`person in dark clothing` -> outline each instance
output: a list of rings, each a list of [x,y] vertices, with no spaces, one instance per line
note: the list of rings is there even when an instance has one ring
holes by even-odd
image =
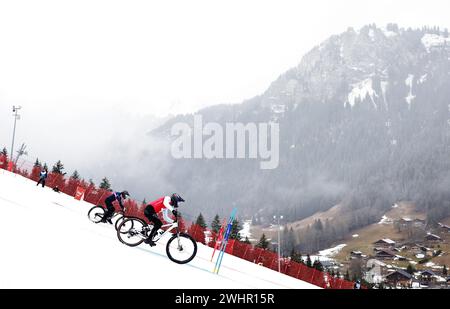
[[[107,209],[101,221],[100,222],[104,223],[109,222],[107,223],[113,224],[112,223],[111,219],[115,211],[115,209],[112,203],[117,200],[122,210],[124,209],[123,202],[129,194],[127,190],[120,192],[115,192],[109,196],[105,199],[105,202]]]
[[[361,289],[361,284],[360,280],[357,280],[354,284],[354,289]]]
[[[44,170],[41,170],[39,177],[39,179],[36,186],[39,186],[37,185],[42,184],[42,187],[46,186],[45,185],[46,180],[48,176],[48,172],[47,169],[42,169]]]
[[[152,246],[157,245],[153,241],[153,237],[156,235],[157,231],[161,228],[162,224],[161,220],[158,217],[158,213],[163,210],[167,209],[171,211],[176,215],[177,208],[179,202],[185,202],[178,194],[174,193],[170,196],[165,196],[160,198],[150,203],[144,210],[144,214],[149,221],[153,223],[153,228],[151,231],[149,236],[144,242]]]

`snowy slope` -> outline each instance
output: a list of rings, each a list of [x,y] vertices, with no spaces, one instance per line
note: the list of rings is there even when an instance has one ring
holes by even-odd
[[[219,276],[212,273],[213,263],[209,261],[212,253],[211,248],[199,244],[196,258],[189,264],[179,265],[172,262],[166,257],[164,239],[155,247],[151,248],[144,244],[136,248],[127,247],[118,241],[113,226],[93,223],[87,219],[87,212],[93,205],[83,202],[77,201],[72,197],[54,192],[48,188],[36,187],[32,181],[0,169],[0,210],[2,221],[0,225],[1,244],[0,259],[0,288],[317,288],[317,287],[233,256],[225,255]]]

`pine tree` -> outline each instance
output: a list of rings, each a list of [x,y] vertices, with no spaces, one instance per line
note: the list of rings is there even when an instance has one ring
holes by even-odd
[[[442,270],[443,276],[447,276],[448,275],[448,271],[446,265],[443,266],[443,272]]]
[[[99,186],[100,189],[104,189],[107,190],[111,189],[111,185],[109,181],[106,177],[104,177],[101,182]]]
[[[60,160],[58,160],[52,168],[52,173],[61,174],[63,174],[63,171],[64,167]]]
[[[44,163],[43,169],[47,171],[48,169],[47,163]]]
[[[313,268],[317,269],[315,270],[323,271],[323,266],[319,260],[315,260],[315,262],[313,264]]]
[[[309,254],[307,254],[306,265],[306,266],[311,267],[312,267],[312,262]]]
[[[269,242],[266,238],[265,234],[263,233],[257,245],[256,246],[256,247],[264,249],[267,249],[269,246]]]
[[[241,238],[239,233],[242,229],[242,227],[238,219],[235,219],[232,224],[232,225],[229,238],[231,239],[240,240]]]
[[[293,247],[290,254],[290,256],[292,260],[293,261],[299,263],[304,263],[304,262],[300,253],[298,253]]]
[[[146,199],[144,198],[142,202],[142,205],[147,205]]]
[[[207,226],[206,224],[203,216],[202,213],[200,213],[196,220],[196,223],[194,224],[201,226],[202,228],[206,228]]]
[[[40,168],[41,166],[41,164],[39,160],[37,159],[39,158],[37,158],[34,164],[34,167],[36,167]]]
[[[95,186],[95,184],[92,179],[91,177],[89,180],[89,186]]]
[[[243,243],[247,244],[251,244],[251,243],[248,237],[246,236],[243,242]]]
[[[80,176],[78,172],[76,171],[78,170],[75,170],[72,175],[71,178],[75,180],[79,180],[80,178]]]
[[[6,148],[7,147],[4,147],[1,152],[0,155],[2,155],[6,157],[8,157],[8,152]]]
[[[344,274],[344,279],[348,281],[350,280],[350,275],[348,270],[347,268],[345,275]]]
[[[218,214],[216,214],[211,224],[211,228],[213,232],[218,233],[221,227],[221,225],[220,218]]]
[[[283,254],[286,255],[294,249],[295,249],[296,242],[295,238],[295,234],[292,227],[288,229],[286,225],[283,230],[283,235],[284,245],[282,246],[283,250]]]
[[[410,264],[408,264],[406,271],[407,272],[410,274],[412,274],[416,271],[412,265]]]
[[[317,230],[318,231],[322,231],[323,229],[323,225],[321,220],[319,219],[318,219],[314,222],[313,227],[313,228]]]

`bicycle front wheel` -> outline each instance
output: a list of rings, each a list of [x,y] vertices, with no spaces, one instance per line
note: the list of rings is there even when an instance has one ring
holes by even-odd
[[[119,240],[124,244],[132,247],[140,245],[147,237],[146,232],[144,232],[144,227],[148,225],[143,220],[136,218],[125,218],[122,222],[117,229],[117,235]]]
[[[101,221],[104,215],[105,211],[103,207],[99,206],[94,206],[89,210],[88,215],[89,220],[95,223],[97,223]]]
[[[127,223],[121,227],[120,232],[121,233],[127,233],[134,225],[134,221],[132,220],[128,221],[127,222]],[[120,215],[118,219],[117,219],[115,223],[115,227],[116,231],[119,231],[119,226],[123,223],[126,218],[125,216],[121,215]]]
[[[166,253],[170,260],[176,263],[180,264],[184,264],[188,263],[196,256],[197,250],[197,244],[195,240],[189,235],[184,233],[180,233],[172,236],[167,243],[166,248]]]

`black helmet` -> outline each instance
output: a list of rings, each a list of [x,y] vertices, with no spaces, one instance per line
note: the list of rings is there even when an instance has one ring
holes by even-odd
[[[121,193],[122,198],[126,199],[127,196],[130,196],[129,192],[125,190],[122,192]]]
[[[171,204],[174,206],[178,206],[178,202],[184,202],[185,200],[180,196],[176,193],[173,193],[171,196]]]

